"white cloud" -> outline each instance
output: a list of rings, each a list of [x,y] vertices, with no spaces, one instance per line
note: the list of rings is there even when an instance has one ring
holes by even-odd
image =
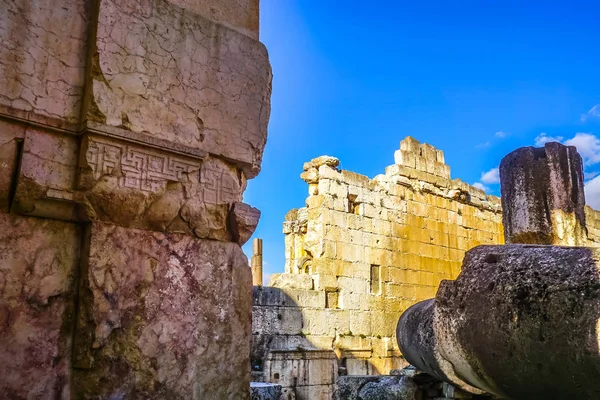
[[[589,181],[585,184],[585,190],[586,204],[595,209],[600,211],[600,176],[598,176],[593,179]]]
[[[591,118],[600,118],[600,104],[596,104],[585,114],[581,114],[581,121],[584,122],[588,119]]]
[[[543,147],[546,143],[551,142],[561,142],[564,138],[561,136],[557,136],[555,137],[549,136],[544,132],[540,133],[535,139],[535,146],[538,147]]]
[[[480,182],[475,182],[472,186],[476,187],[477,188],[486,192],[488,192],[490,190],[489,187],[486,186]]]
[[[600,175],[600,171],[584,171],[585,177],[586,180],[590,180],[594,178],[599,175]]]
[[[495,133],[495,136],[499,138],[504,138],[508,136],[507,132],[499,131]]]
[[[499,170],[498,168],[494,168],[490,170],[481,174],[481,178],[480,179],[482,183],[489,184],[495,184],[500,183]]]
[[[487,142],[481,143],[475,146],[477,148],[486,148],[490,146],[492,142],[488,141]]]
[[[593,134],[585,133],[577,133],[573,138],[565,141],[564,144],[570,146],[575,146],[582,157],[586,165],[592,165],[600,162],[600,139]]]

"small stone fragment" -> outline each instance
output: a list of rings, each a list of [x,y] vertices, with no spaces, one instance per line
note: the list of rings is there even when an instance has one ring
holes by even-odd
[[[306,171],[310,170],[312,167],[317,169],[321,166],[325,165],[333,168],[337,168],[339,166],[340,162],[338,158],[331,156],[324,155],[313,159],[311,161],[304,163],[303,169]]]
[[[260,218],[261,213],[258,209],[241,202],[235,202],[232,207],[228,217],[229,227],[234,241],[238,242],[241,245],[245,244],[250,238],[256,229]]]

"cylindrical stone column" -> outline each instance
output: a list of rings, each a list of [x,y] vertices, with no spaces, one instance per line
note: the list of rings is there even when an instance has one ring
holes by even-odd
[[[251,265],[253,284],[255,286],[263,285],[262,245],[262,239],[255,238],[252,245],[253,251],[253,255],[251,261]]]
[[[585,205],[582,160],[575,147],[554,142],[545,144],[545,148],[524,147],[514,151],[503,158],[500,165],[501,194],[505,240],[506,243],[551,244],[571,246],[587,245],[587,234],[584,209]]]

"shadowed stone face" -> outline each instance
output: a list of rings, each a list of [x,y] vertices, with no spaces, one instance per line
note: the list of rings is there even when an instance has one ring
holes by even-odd
[[[463,263],[463,269],[457,280],[443,282],[433,303],[422,303],[406,311],[401,318],[398,330],[399,344],[408,361],[433,373],[441,370],[447,380],[467,389],[473,386],[506,399],[551,398],[597,398],[600,394],[600,384],[597,379],[600,369],[600,351],[598,347],[598,330],[600,314],[600,250],[590,248],[519,245],[481,246],[468,252]]]
[[[527,147],[516,150],[505,157],[500,164],[500,171],[505,239],[506,243],[524,243],[570,245],[585,245],[587,241],[582,159],[574,147],[569,147],[556,143],[547,143],[544,148]]]

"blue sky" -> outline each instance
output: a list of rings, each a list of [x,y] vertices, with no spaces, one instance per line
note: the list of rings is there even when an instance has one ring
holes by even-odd
[[[553,139],[577,146],[585,161],[588,204],[600,207],[600,152],[600,53],[598,49],[600,4],[593,3],[485,1],[438,2],[275,0],[261,0],[261,39],[269,51],[274,74],[271,118],[261,174],[249,183],[243,199],[263,212],[255,237],[262,238],[266,275],[284,270],[284,239],[282,223],[288,210],[304,206],[308,185],[299,178],[304,162],[323,154],[339,157],[342,168],[373,177],[394,162],[393,155],[401,139],[408,135],[444,151],[452,176],[486,188],[488,193],[500,194],[495,169],[504,155],[518,147],[539,144]]]

